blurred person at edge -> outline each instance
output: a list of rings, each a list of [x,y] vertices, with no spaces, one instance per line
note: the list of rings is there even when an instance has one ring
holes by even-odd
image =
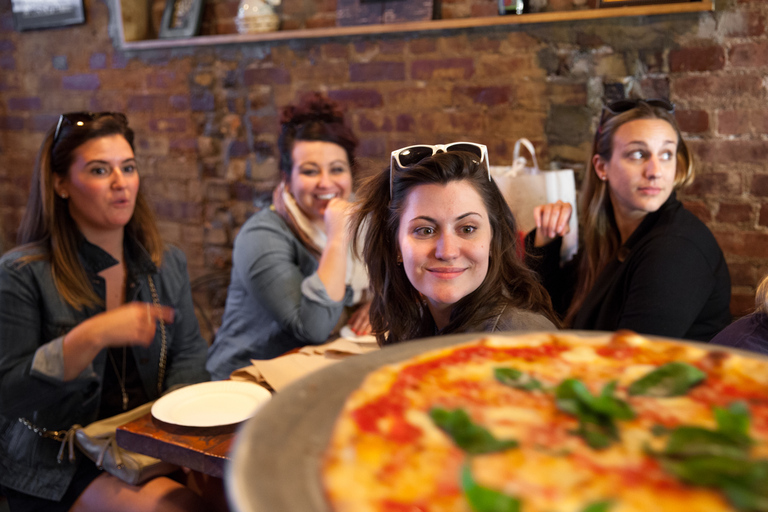
[[[712,339],[711,343],[759,352],[768,355],[768,274],[762,278],[757,287],[755,299],[755,311],[739,319],[727,327]]]
[[[628,99],[611,103],[603,109],[581,195],[582,244],[574,260],[561,266],[559,256],[562,235],[566,233],[572,209],[570,204],[561,202],[535,207],[536,228],[526,238],[529,266],[539,272],[558,312],[564,316],[566,326],[575,329],[614,331],[620,329],[629,329],[640,333],[695,340],[708,341],[730,322],[730,275],[722,252],[710,230],[676,198],[676,191],[694,179],[692,156],[674,119],[674,106],[665,99],[634,100]]]
[[[206,345],[195,318],[185,257],[180,250],[163,244],[142,190],[133,147],[134,135],[123,113],[67,113],[45,136],[34,170],[29,199],[18,237],[21,246],[5,254],[0,261],[0,493],[7,497],[11,511],[204,511],[202,498],[171,477],[158,477],[134,487],[98,469],[94,463],[78,452],[76,462],[56,462],[62,442],[33,432],[33,428],[64,432],[74,424],[86,425],[151,401],[173,386],[209,380],[205,367]],[[167,356],[165,369],[160,368],[162,339],[160,321],[165,323]],[[152,303],[155,292],[160,304]]]
[[[393,152],[391,167],[366,181],[360,190],[359,207],[354,218],[355,240],[363,240],[363,254],[370,276],[374,296],[371,308],[371,323],[379,344],[386,345],[423,337],[455,333],[521,330],[556,331],[555,318],[548,295],[518,255],[515,220],[499,189],[489,176],[486,146],[470,143],[455,143],[442,146],[414,146]]]
[[[358,334],[370,333],[368,290],[368,278],[361,260],[351,252],[347,223],[352,211],[349,203],[358,170],[355,164],[355,150],[359,141],[345,122],[343,113],[336,103],[317,93],[308,93],[295,105],[289,105],[283,111],[279,141],[281,181],[273,194],[273,206],[253,215],[242,227],[234,243],[232,273],[222,324],[209,351],[207,367],[214,379],[227,379],[234,370],[250,365],[250,359],[269,359],[305,345],[324,343],[346,323]]]

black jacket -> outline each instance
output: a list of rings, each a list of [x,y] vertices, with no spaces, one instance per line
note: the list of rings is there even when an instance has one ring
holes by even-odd
[[[710,230],[696,217],[684,208],[673,193],[657,212],[649,213],[599,276],[574,319],[572,329],[615,331],[619,329],[628,329],[641,333],[704,341],[708,341],[732,321],[729,309],[731,289],[729,271],[722,252]],[[528,264],[540,274],[558,313],[563,314],[568,308],[574,292],[579,256],[561,268],[559,262],[561,238],[541,248],[532,248],[533,233],[527,237]]]

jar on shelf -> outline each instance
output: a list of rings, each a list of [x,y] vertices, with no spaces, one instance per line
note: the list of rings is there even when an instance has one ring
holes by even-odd
[[[279,28],[280,20],[276,10],[279,6],[282,0],[241,0],[235,22],[239,33],[243,34],[275,31]]]

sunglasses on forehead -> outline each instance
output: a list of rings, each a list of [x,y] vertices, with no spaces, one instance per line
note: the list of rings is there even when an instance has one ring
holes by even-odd
[[[637,107],[641,104],[646,104],[652,107],[660,108],[671,114],[673,114],[675,110],[674,104],[665,99],[621,99],[605,105],[604,110],[614,115],[629,111]]]
[[[485,145],[471,142],[453,142],[455,143],[432,145],[416,145],[405,147],[391,152],[390,175],[390,199],[393,195],[394,173],[394,169],[395,163],[401,170],[417,164],[424,159],[440,152],[450,152],[461,151],[470,153],[478,157],[481,164],[485,163],[488,173],[489,182],[491,180],[490,167],[487,148]]]
[[[59,118],[53,139],[53,145],[57,142],[63,128],[67,126],[74,126],[81,127],[88,123],[103,117],[110,116],[114,117],[119,122],[125,125],[128,123],[126,116],[122,113],[116,112],[100,112],[96,113],[88,112],[71,112],[69,113],[61,114]]]

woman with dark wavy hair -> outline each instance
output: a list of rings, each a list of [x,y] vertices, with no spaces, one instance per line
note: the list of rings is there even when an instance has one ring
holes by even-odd
[[[281,181],[273,194],[273,206],[254,214],[242,227],[234,243],[232,274],[222,325],[209,352],[208,368],[214,379],[226,379],[234,370],[249,365],[251,359],[269,359],[305,345],[323,343],[346,322],[360,335],[370,332],[367,301],[368,279],[361,261],[350,250],[347,222],[351,212],[349,203],[357,171],[354,154],[358,141],[344,121],[344,116],[338,105],[318,93],[310,93],[299,102],[284,109],[279,141]]]
[[[361,187],[359,205],[353,224],[354,232],[364,237],[363,254],[368,270],[374,295],[371,308],[372,330],[381,345],[441,334],[517,330],[555,330],[555,318],[547,293],[530,270],[525,267],[518,254],[515,220],[501,193],[489,176],[486,146],[472,143],[455,143],[441,146],[413,146],[393,152],[389,171],[372,177]]]
[[[79,454],[72,463],[63,456],[62,437],[73,424],[86,425],[147,403],[174,386],[209,380],[204,368],[206,348],[195,317],[185,257],[180,250],[163,244],[140,186],[139,171],[133,149],[133,133],[123,113],[64,113],[45,136],[34,171],[29,199],[19,234],[20,246],[0,258],[0,493],[7,497],[12,511],[188,511],[205,509],[199,496],[174,479],[160,476],[135,487],[100,470],[94,463]]]
[[[663,99],[635,100],[628,99],[604,106],[581,196],[582,246],[574,261],[561,266],[559,255],[561,236],[566,232],[572,206],[561,202],[535,208],[536,228],[528,237],[531,266],[538,270],[558,312],[565,315],[565,324],[575,329],[600,330],[630,329],[641,333],[708,341],[730,322],[730,277],[723,254],[710,230],[676,198],[676,191],[694,180],[692,156],[675,120],[673,104]]]

